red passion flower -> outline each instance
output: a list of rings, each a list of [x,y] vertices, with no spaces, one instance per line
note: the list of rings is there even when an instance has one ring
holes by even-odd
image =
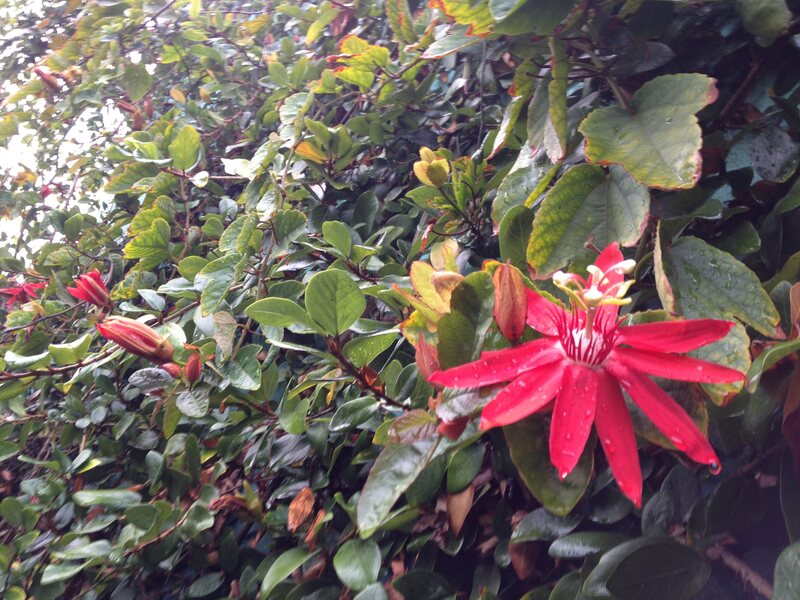
[[[17,286],[5,288],[0,288],[0,295],[7,296],[6,303],[6,309],[10,308],[15,303],[24,304],[38,297],[38,290],[45,287],[46,283],[24,283]]]
[[[554,398],[549,444],[552,463],[563,479],[574,469],[584,449],[594,423],[601,444],[621,491],[637,506],[641,506],[642,477],[632,422],[621,389],[625,390],[637,406],[676,447],[697,462],[709,465],[713,472],[719,470],[719,461],[712,446],[679,404],[647,376],[703,383],[733,383],[745,377],[737,370],[681,355],[723,338],[735,324],[728,321],[708,319],[666,321],[624,326],[618,316],[619,306],[630,301],[624,298],[632,282],[623,277],[634,267],[634,261],[624,260],[617,244],[608,246],[590,268],[588,281],[574,274],[556,273],[552,280],[570,297],[570,311],[527,289],[527,324],[542,334],[541,338],[510,349],[482,353],[480,360],[432,374],[430,382],[453,388],[474,388],[509,382],[483,409],[480,427],[484,429],[511,424],[551,405]]]
[[[109,306],[110,298],[108,290],[105,285],[98,270],[94,269],[88,273],[80,276],[75,279],[75,287],[66,287],[67,291],[73,296],[78,299],[95,305],[101,307]]]

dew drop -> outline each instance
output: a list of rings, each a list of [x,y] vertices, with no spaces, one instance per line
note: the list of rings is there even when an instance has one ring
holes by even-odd
[[[709,464],[709,472],[713,475],[717,475],[721,472],[722,468],[720,464],[715,462],[713,462]]]
[[[565,436],[567,440],[571,440],[572,438],[572,434],[570,433],[566,433],[566,436]]]
[[[559,473],[559,476],[562,481],[563,480],[567,478],[569,474],[569,472],[565,471],[563,471]]]
[[[701,365],[698,365],[696,368],[697,372],[702,372],[704,369],[705,368]]]
[[[585,412],[585,416],[588,418],[590,418],[592,415],[593,414],[592,411],[587,409]]]
[[[684,450],[685,449],[685,445],[684,441],[680,438],[676,436],[670,436],[669,439],[675,446],[676,448],[680,450]]]
[[[562,415],[563,417],[567,417],[567,413],[568,415],[567,411],[562,411]]]

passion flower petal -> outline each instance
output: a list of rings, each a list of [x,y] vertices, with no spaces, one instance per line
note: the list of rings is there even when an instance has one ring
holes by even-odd
[[[599,374],[599,383],[595,416],[595,423],[598,436],[611,470],[623,494],[631,500],[637,508],[641,507],[642,495],[642,476],[635,435],[629,413],[617,381],[604,371]]]
[[[685,452],[689,457],[697,462],[709,465],[714,469],[718,469],[719,461],[715,452],[706,438],[682,407],[657,385],[646,376],[618,362],[610,361],[604,368],[617,379],[628,392],[634,401],[652,422],[678,450]]]
[[[688,352],[724,338],[736,323],[730,321],[711,319],[696,319],[694,320],[685,320],[665,321],[618,327],[618,343],[628,345],[635,348],[665,352]]]
[[[588,440],[595,415],[599,381],[599,371],[593,368],[566,361],[560,389],[555,403],[551,425],[549,444],[551,461],[563,480],[577,464]]]
[[[563,365],[562,361],[556,361],[542,366],[524,373],[498,393],[484,408],[481,415],[480,429],[484,430],[499,426],[504,426],[518,421],[544,408],[557,394],[561,386]]]
[[[638,349],[622,348],[614,348],[613,355],[609,360],[618,360],[632,368],[654,376],[677,380],[704,383],[732,383],[744,380],[744,374],[736,370],[709,362],[685,356]]]
[[[527,323],[535,330],[549,336],[553,336],[558,335],[558,323],[567,321],[569,317],[564,309],[532,290],[526,289],[527,306],[526,315]]]
[[[549,338],[542,338],[513,348],[496,351],[484,352],[479,360],[442,371],[437,371],[430,376],[429,381],[434,384],[438,384],[453,388],[466,388],[481,387],[512,380],[522,373],[538,366],[558,360],[561,356],[560,351],[556,349],[557,341]]]

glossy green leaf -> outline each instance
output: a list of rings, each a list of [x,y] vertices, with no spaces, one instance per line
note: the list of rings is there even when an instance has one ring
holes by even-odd
[[[558,516],[564,516],[570,513],[584,494],[588,486],[593,470],[594,460],[593,443],[588,445],[576,467],[565,479],[561,480],[550,460],[548,444],[548,433],[544,419],[540,416],[534,415],[502,429],[509,447],[511,457],[524,483],[540,503],[549,511]]]
[[[141,494],[132,491],[118,489],[120,490],[82,490],[74,493],[72,496],[73,501],[79,506],[85,507],[96,506],[100,506],[119,509],[139,504],[141,501]]]
[[[782,551],[775,566],[774,579],[774,593],[772,597],[773,600],[792,600],[800,597],[800,543],[794,543]]]
[[[267,600],[275,587],[316,554],[315,552],[308,552],[300,548],[293,548],[282,553],[271,565],[263,579],[260,588],[260,599]]]
[[[362,591],[369,585],[377,580],[381,563],[381,553],[379,547],[374,541],[368,540],[353,539],[344,543],[334,556],[333,561],[334,570],[339,578],[346,586],[355,591]]]
[[[225,296],[243,268],[242,255],[238,253],[232,253],[212,261],[202,268],[195,278],[195,286],[202,289],[200,306],[203,315],[209,315],[217,312],[223,303]]]
[[[315,327],[306,311],[297,303],[284,298],[272,297],[256,301],[245,310],[245,314],[263,326],[272,327],[290,327],[298,325],[307,328],[314,329]]]
[[[184,125],[170,143],[168,148],[170,157],[172,158],[172,166],[177,169],[184,170],[189,170],[197,163],[200,157],[200,151],[202,146],[200,134],[195,128],[190,125]]]
[[[622,600],[638,600],[645,597],[651,600],[690,600],[701,590],[711,572],[704,559],[693,549],[668,538],[657,537],[649,538],[645,537],[625,542],[603,555],[598,564],[589,574],[584,582],[583,593],[589,596],[613,597]]]
[[[492,313],[494,302],[494,288],[490,275],[485,272],[476,272],[467,276],[452,292],[450,306],[451,312],[439,320],[438,327],[439,335],[438,354],[442,368],[448,368],[474,360],[479,355],[484,337],[492,320]]]
[[[347,330],[362,314],[366,306],[364,295],[352,279],[343,271],[336,269],[331,269],[314,275],[309,281],[306,291],[306,309],[313,320],[327,333],[331,335],[338,335]]]
[[[141,63],[127,65],[122,73],[121,82],[123,87],[132,101],[137,101],[143,98],[151,88],[153,80],[145,65]]]

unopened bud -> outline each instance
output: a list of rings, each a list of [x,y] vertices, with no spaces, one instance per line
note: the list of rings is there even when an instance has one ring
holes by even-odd
[[[97,328],[104,337],[116,343],[124,349],[131,353],[148,359],[158,364],[166,363],[171,360],[174,351],[170,341],[161,336],[153,329],[144,323],[125,317],[111,316],[102,323],[97,324]]]
[[[186,380],[191,384],[199,380],[202,374],[204,362],[203,355],[199,352],[192,352],[186,362],[184,369]]]
[[[493,280],[495,288],[494,317],[499,329],[503,336],[511,342],[516,343],[523,334],[526,322],[527,301],[524,283],[518,270],[509,264],[500,264],[494,272]]]

